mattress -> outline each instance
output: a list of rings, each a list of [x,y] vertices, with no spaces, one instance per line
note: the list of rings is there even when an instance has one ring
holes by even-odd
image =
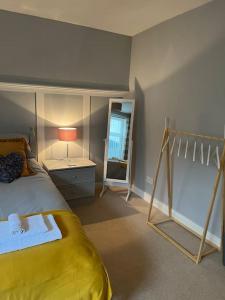
[[[30,159],[30,165],[36,174],[32,176],[26,177],[21,177],[9,184],[7,183],[0,183],[0,218],[7,218],[10,213],[16,212],[22,215],[52,210],[70,210],[68,205],[60,193],[55,186],[45,170],[41,167],[35,159]]]

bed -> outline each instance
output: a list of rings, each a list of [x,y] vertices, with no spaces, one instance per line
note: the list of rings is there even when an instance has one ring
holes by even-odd
[[[35,159],[31,159],[30,164],[36,175],[25,177],[21,177],[10,184],[0,183],[0,208],[1,218],[7,218],[8,214],[16,212],[22,215],[29,215],[41,212],[45,214],[49,213],[53,214],[62,233],[63,239],[61,240],[15,252],[0,255],[1,274],[0,289],[0,299],[37,300],[35,299],[49,300],[54,299],[67,300],[71,299],[78,300],[107,300],[111,299],[111,289],[107,273],[101,260],[92,244],[87,238],[83,230],[79,220],[72,212],[70,208],[53,183],[48,175]]]
[[[10,213],[16,212],[22,215],[33,214],[31,213],[53,210],[70,210],[70,208],[60,193],[55,186],[45,170],[41,167],[35,159],[30,159],[29,161],[32,169],[37,175],[25,177],[21,177],[9,184],[1,183],[0,181],[0,218],[7,218]]]

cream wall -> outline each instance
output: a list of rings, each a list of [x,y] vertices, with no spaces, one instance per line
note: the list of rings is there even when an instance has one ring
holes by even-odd
[[[57,135],[57,127],[77,127],[78,138],[76,142],[69,142],[69,157],[83,157],[83,131],[84,121],[83,117],[84,111],[84,101],[83,96],[69,95],[48,94],[44,96],[45,127],[45,135],[46,159],[57,159],[66,157],[66,142],[59,141]]]
[[[37,139],[37,149],[38,159],[40,162],[46,159],[60,159],[66,157],[66,143],[57,140],[57,127],[78,127],[78,140],[69,144],[69,153],[70,157],[81,157],[88,158],[90,157],[98,163],[103,164],[104,141],[100,139],[106,135],[99,134],[98,130],[95,131],[96,125],[100,126],[101,132],[107,129],[103,127],[105,120],[102,124],[102,119],[107,120],[108,102],[108,98],[119,97],[128,97],[130,93],[119,91],[96,90],[65,88],[48,86],[0,83],[0,133],[29,133],[29,128],[34,127],[37,132],[36,141]],[[102,114],[101,106],[105,106]],[[96,140],[93,136],[97,136]],[[100,145],[97,144],[100,140]]]
[[[29,133],[29,127],[33,126],[35,122],[35,93],[26,93],[22,92],[20,93],[5,91],[0,91],[0,133],[7,133],[12,132],[17,133],[21,132],[22,133]]]

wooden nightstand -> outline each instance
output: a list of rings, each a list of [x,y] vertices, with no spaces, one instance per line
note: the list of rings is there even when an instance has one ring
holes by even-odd
[[[50,176],[55,184],[66,200],[79,199],[77,198],[91,197],[95,195],[95,168],[96,164],[90,160],[79,158],[74,158],[67,160],[47,160],[43,161],[43,166]]]

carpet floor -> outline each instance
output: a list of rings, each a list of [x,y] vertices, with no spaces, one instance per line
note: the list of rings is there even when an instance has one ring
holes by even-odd
[[[197,265],[181,253],[171,244],[150,228],[146,223],[148,208],[148,204],[133,194],[128,203],[124,201],[125,197],[123,193],[108,191],[103,198],[96,198],[93,202],[83,205],[76,206],[73,202],[69,202],[74,211],[80,218],[86,232],[88,236],[98,250],[108,271],[112,286],[113,294],[113,299],[118,300],[219,300],[225,299],[225,268],[222,264],[222,260],[221,253],[215,253],[203,259],[201,263]],[[177,228],[169,228],[180,240],[196,251],[198,245],[193,237]],[[155,219],[161,214],[155,208],[153,212]]]

